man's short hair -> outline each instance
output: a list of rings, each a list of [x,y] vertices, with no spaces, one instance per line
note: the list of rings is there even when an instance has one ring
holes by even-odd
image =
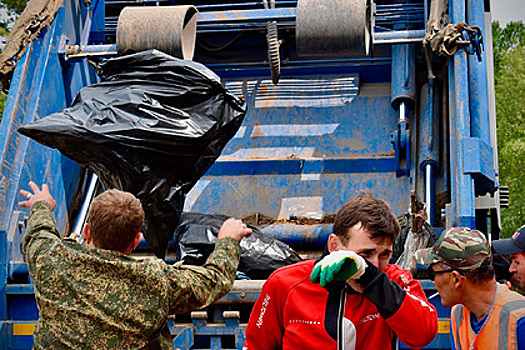
[[[141,230],[144,220],[144,212],[140,202],[135,196],[130,193],[114,189],[110,189],[97,196],[93,201],[90,207],[87,220],[89,225],[93,244],[97,247],[122,252],[127,249]]]
[[[400,225],[392,209],[385,201],[374,196],[368,193],[362,193],[353,197],[345,203],[337,213],[333,227],[333,233],[338,236],[343,244],[346,244],[350,238],[349,233],[349,229],[360,222],[363,229],[369,233],[372,239],[383,239],[387,238],[394,242],[400,231]]]
[[[493,265],[492,258],[487,258],[478,269],[465,271],[465,275],[470,282],[474,284],[482,284],[495,278],[495,270]]]

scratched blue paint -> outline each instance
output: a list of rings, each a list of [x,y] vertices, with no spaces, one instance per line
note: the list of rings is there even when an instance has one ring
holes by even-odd
[[[450,59],[449,72],[449,90],[452,97],[450,100],[450,139],[451,203],[447,206],[446,215],[447,227],[458,226],[467,226],[475,229],[475,211],[474,188],[474,181],[471,176],[464,173],[463,163],[462,159],[465,157],[461,144],[461,140],[470,137],[469,93],[465,86],[468,86],[468,70],[466,54],[464,50],[460,50]],[[454,23],[465,20],[465,5],[464,1],[454,0],[448,5],[451,10],[451,18]]]
[[[307,246],[311,248],[316,246],[322,251],[332,231],[332,225],[326,224],[312,225],[278,224],[264,227],[262,227],[262,232],[270,236],[293,246]]]
[[[242,127],[247,127],[243,137],[237,137],[230,141],[222,153],[224,158],[228,158],[237,152],[245,152],[247,157],[258,155],[245,150],[283,147],[288,148],[316,149],[311,156],[316,157],[334,157],[341,158],[354,157],[393,156],[393,151],[389,138],[390,132],[397,129],[397,115],[390,105],[390,96],[379,96],[377,97],[357,97],[349,103],[342,106],[323,108],[298,108],[294,107],[286,108],[269,108],[259,109],[253,108],[253,102],[248,99],[249,110]],[[271,125],[269,121],[275,125],[290,124],[290,120],[294,121],[296,126],[318,124],[339,124],[334,133],[316,136],[262,137],[250,137],[254,129],[258,128],[260,124]]]
[[[105,33],[106,35],[105,26],[105,0],[94,0],[90,6],[93,12],[92,23],[90,31],[89,39],[90,37],[90,43],[103,43],[105,40]]]
[[[487,57],[484,45],[481,54],[481,61],[478,61],[477,55],[469,55],[468,59],[469,71],[469,92],[471,123],[471,136],[479,138],[485,143],[490,144],[489,100],[487,70]],[[490,36],[486,36],[484,4],[484,0],[467,0],[467,23],[471,26],[478,26],[481,30],[485,44]]]
[[[332,134],[338,126],[338,124],[324,124],[302,125],[283,124],[279,125],[258,125],[257,128],[252,131],[251,137],[272,136],[319,136]]]
[[[44,30],[28,49],[15,71],[6,107],[0,128],[0,141],[2,157],[0,167],[0,202],[2,206],[0,217],[0,256],[2,261],[0,268],[0,327],[3,331],[2,346],[9,344],[9,349],[29,349],[32,345],[32,336],[15,337],[11,332],[3,333],[9,328],[10,320],[34,320],[38,317],[32,285],[21,282],[28,282],[27,269],[15,262],[22,262],[21,241],[23,234],[18,225],[27,215],[29,211],[18,207],[17,202],[24,199],[19,194],[19,190],[28,188],[28,181],[32,180],[39,184],[48,183],[52,194],[57,200],[55,214],[59,231],[64,232],[69,226],[69,214],[72,204],[72,196],[77,187],[79,166],[61,155],[58,151],[45,147],[20,135],[16,130],[21,126],[66,107],[80,88],[93,82],[94,73],[85,62],[72,63],[62,66],[57,51],[62,34],[66,33],[73,40],[79,37],[80,22],[72,20],[73,12],[70,2],[66,2],[64,7],[60,9],[55,20],[50,28]],[[20,285],[6,284],[7,276],[16,276]],[[85,14],[74,18],[79,19],[85,18],[86,11],[81,9]]]
[[[407,195],[409,186],[409,178],[396,178],[395,173],[348,173],[322,174],[319,181],[302,181],[300,173],[296,175],[271,175],[255,176],[251,175],[207,176],[203,179],[210,181],[204,189],[196,196],[191,190],[187,197],[193,202],[192,211],[216,214],[220,213],[237,217],[241,217],[255,213],[259,213],[276,218],[281,211],[281,203],[283,198],[296,197],[324,197],[322,210],[327,214],[333,214],[352,196],[361,191],[369,191],[386,200],[391,204],[397,214],[404,213],[409,204]],[[295,213],[299,215],[303,213]]]
[[[265,159],[276,158],[299,157],[301,158],[310,157],[314,155],[315,147],[258,147],[256,148],[242,148],[233,153],[223,157],[225,160],[236,159],[241,160],[254,159],[267,158]]]
[[[352,195],[362,190],[384,193],[384,197],[393,202],[396,212],[401,213],[406,210],[409,178],[399,179],[395,177],[396,164],[389,136],[392,131],[397,129],[397,113],[391,108],[389,90],[383,95],[377,93],[373,96],[359,96],[344,104],[322,108],[316,105],[309,107],[273,107],[257,108],[254,99],[247,99],[248,112],[243,124],[243,132],[228,143],[219,159],[209,170],[201,180],[206,182],[206,186],[197,185],[198,191],[191,191],[187,197],[193,211],[225,214],[240,217],[256,213],[277,217],[282,209],[283,199],[297,197],[325,197],[323,212],[333,214]],[[253,89],[244,92],[245,96],[253,96],[262,86],[249,80],[243,86]],[[300,95],[305,87],[301,84],[293,87],[295,95]],[[305,178],[309,174],[313,176]]]
[[[465,156],[463,159],[464,169],[465,173],[478,173],[490,179],[494,180],[495,174],[493,158],[493,151],[492,147],[481,140],[476,138],[463,139],[462,146],[462,150]]]
[[[294,159],[284,160],[258,160],[237,162],[233,161],[220,161],[215,163],[207,172],[207,176],[264,175],[282,175],[305,174],[374,173],[384,173],[395,172],[396,168],[395,158],[391,157],[387,158],[341,159],[307,160]],[[208,183],[211,180],[202,180]]]

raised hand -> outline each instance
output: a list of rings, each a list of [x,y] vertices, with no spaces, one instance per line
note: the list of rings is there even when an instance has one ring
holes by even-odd
[[[316,283],[320,283],[323,288],[328,284],[334,281],[346,281],[350,279],[357,279],[361,277],[365,271],[367,264],[364,259],[353,251],[339,250],[331,253],[325,257],[315,265],[310,277],[312,282]]]
[[[42,191],[37,184],[30,180],[29,185],[31,191],[24,190],[20,190],[20,194],[28,200],[22,201],[18,203],[19,206],[28,208],[29,210],[37,202],[41,201],[45,201],[51,206],[51,210],[55,210],[56,202],[50,193],[48,186],[45,184],[42,185]]]

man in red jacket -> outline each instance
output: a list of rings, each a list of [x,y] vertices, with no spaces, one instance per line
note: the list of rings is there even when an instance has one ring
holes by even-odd
[[[397,349],[397,337],[410,348],[422,348],[431,342],[437,334],[437,313],[433,306],[429,304],[419,282],[413,279],[409,272],[389,263],[394,242],[401,229],[391,208],[382,200],[365,193],[352,198],[338,211],[327,245],[327,251],[319,261],[310,260],[282,268],[273,273],[263,287],[261,294],[254,307],[246,331],[245,350],[273,349],[316,350],[321,349]]]

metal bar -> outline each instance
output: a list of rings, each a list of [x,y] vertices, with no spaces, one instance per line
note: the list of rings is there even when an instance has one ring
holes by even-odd
[[[108,44],[106,45],[82,45],[66,46],[65,51],[59,52],[60,54],[64,54],[66,59],[81,59],[85,57],[92,56],[114,56],[118,54],[117,51],[116,44]]]
[[[425,35],[425,30],[399,30],[401,31],[396,31],[374,32],[373,39],[373,44],[394,44],[420,42],[422,41]]]
[[[304,169],[305,159],[283,159],[279,160],[271,159],[267,160],[256,160],[218,161],[214,163],[207,173],[208,176],[229,176],[234,175],[238,176],[245,175],[265,175],[263,174],[276,175],[303,174],[308,172]],[[335,159],[309,160],[312,169],[323,169],[323,174],[329,174],[346,173],[348,169],[352,169],[352,173],[394,172],[396,168],[394,157],[389,157],[379,158],[375,157],[373,158],[351,159]],[[255,153],[253,157],[258,157]]]
[[[34,294],[34,286],[31,284],[7,284],[5,287],[5,293],[8,294]]]
[[[424,35],[424,30],[418,30],[414,31],[403,31],[381,32],[375,32],[372,40],[374,45],[393,44],[398,44],[417,43],[422,42]],[[69,46],[66,51],[59,53],[66,54],[67,59],[77,58],[77,59],[89,56],[113,56],[117,55],[116,44],[107,44],[105,45],[92,45],[80,46],[82,45]]]
[[[282,224],[276,224],[268,226],[262,226],[261,230],[266,234],[289,245],[297,245],[320,246],[324,245],[331,233],[332,225],[330,224],[306,225],[298,225],[291,223],[286,223]],[[148,247],[147,243],[143,238],[136,249],[144,249]],[[170,248],[175,247],[175,238],[170,243]]]
[[[221,25],[226,23],[235,22],[260,21],[261,23],[269,21],[295,20],[295,8],[278,8],[269,10],[261,9],[240,10],[232,11],[219,11],[199,12],[197,17],[198,25],[214,24]]]
[[[92,173],[89,182],[87,190],[82,202],[81,207],[73,228],[73,233],[81,234],[86,221],[89,208],[90,204],[94,197],[98,186],[98,176],[94,173]]]
[[[270,236],[290,245],[306,245],[311,247],[316,246],[323,246],[327,243],[328,238],[331,233],[332,225],[328,224],[310,225],[279,224],[281,225],[273,225],[262,228],[262,231]]]
[[[450,126],[450,174],[451,203],[446,205],[446,227],[463,226],[475,228],[475,211],[474,182],[471,176],[464,173],[464,158],[478,155],[463,154],[462,141],[470,137],[470,124],[468,83],[468,74],[467,55],[464,50],[459,50],[454,56],[450,58],[449,70],[450,112],[449,122]],[[454,0],[449,4],[451,11],[451,19],[454,24],[460,21],[465,21],[465,5],[464,0]]]
[[[469,71],[469,96],[470,100],[471,130],[471,136],[479,138],[490,145],[490,128],[489,113],[488,90],[487,65],[486,50],[481,51],[481,61],[478,62],[477,55],[469,55],[468,59]],[[467,0],[467,22],[470,26],[477,25],[481,30],[483,37],[485,37],[484,12],[484,5],[482,0]]]
[[[426,211],[428,216],[427,221],[432,227],[435,225],[435,166],[429,162],[425,167],[425,202],[427,206]]]

